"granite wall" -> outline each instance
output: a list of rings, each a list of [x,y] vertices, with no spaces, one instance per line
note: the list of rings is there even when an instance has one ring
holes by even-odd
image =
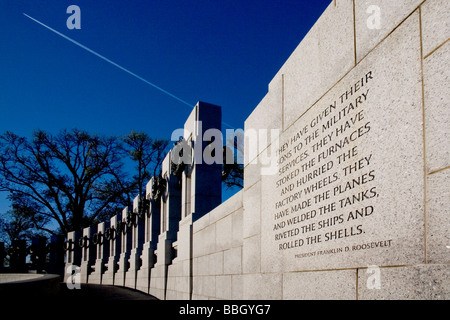
[[[218,207],[211,176],[220,177],[220,169],[197,166],[186,169],[178,182],[174,182],[169,154],[163,165],[167,186],[161,200],[155,201],[145,219],[145,244],[135,244],[133,248],[144,248],[141,256],[127,261],[126,235],[117,233],[117,241],[122,237],[122,247],[110,239],[110,253],[124,258],[110,262],[104,283],[131,286],[162,299],[450,299],[450,217],[448,207],[450,196],[450,111],[449,107],[450,2],[443,0],[334,0],[271,81],[268,92],[245,122],[244,189]],[[198,105],[184,127],[186,142],[193,143],[200,131],[194,121],[210,119],[210,128],[216,127],[221,112],[214,106],[205,104],[203,117]],[[147,188],[147,199],[154,201],[153,182]],[[132,284],[127,284],[127,269],[134,271]],[[75,263],[75,253],[69,253],[68,263]],[[112,219],[110,225],[126,218],[125,210],[121,218]]]
[[[272,80],[267,94],[245,123],[245,130],[278,129],[278,134],[270,134],[257,157],[246,159],[244,196],[243,295],[244,299],[441,299],[450,297],[450,238],[449,234],[450,216],[448,211],[450,162],[448,140],[450,127],[449,98],[449,66],[450,6],[448,1],[434,0],[421,1],[337,0],[331,4]],[[276,163],[276,174],[264,174],[268,163]],[[254,147],[249,143],[246,151]]]

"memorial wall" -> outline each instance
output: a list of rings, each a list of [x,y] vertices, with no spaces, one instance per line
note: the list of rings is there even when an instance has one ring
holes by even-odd
[[[217,165],[189,164],[184,167],[170,165],[176,154],[172,149],[164,161],[161,179],[154,177],[147,186],[148,211],[136,218],[135,225],[145,226],[145,237],[133,245],[134,254],[131,260],[126,237],[127,210],[141,213],[137,203],[106,224],[117,229],[111,232],[109,248],[96,255],[103,265],[108,262],[102,280],[100,264],[89,260],[93,252],[68,252],[68,266],[83,261],[84,273],[93,264],[96,277],[82,276],[83,281],[128,286],[165,299],[450,299],[450,218],[448,207],[450,196],[450,110],[449,106],[450,4],[447,0],[405,1],[371,0],[334,0],[271,81],[268,92],[245,122],[244,189],[219,206],[221,170]],[[210,128],[220,127],[221,111],[217,106],[199,102],[185,124],[184,139],[191,146]],[[68,236],[77,242],[81,235],[72,233]]]
[[[338,1],[333,2],[270,83],[268,93],[246,121],[245,132],[266,129],[267,139],[258,156],[246,159],[244,198],[244,297],[250,299],[427,299],[448,298],[450,291],[449,215],[445,205],[450,199],[448,184],[449,168],[449,146],[442,138],[449,135],[448,81],[449,71],[449,29],[450,7],[446,1]],[[381,21],[376,24],[377,12]],[[249,142],[246,152],[253,147]]]

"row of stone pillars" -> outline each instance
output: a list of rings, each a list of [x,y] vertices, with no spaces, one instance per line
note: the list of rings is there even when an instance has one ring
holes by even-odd
[[[36,237],[31,239],[31,243],[28,247],[26,240],[13,240],[9,248],[6,248],[4,243],[0,241],[0,272],[22,273],[26,272],[49,273],[63,275],[64,271],[64,252],[63,248],[64,240],[63,236],[53,235],[48,239],[44,237]],[[4,266],[5,257],[8,257],[9,263],[8,267]]]
[[[81,232],[70,232],[67,236],[66,247],[67,251],[66,268],[69,272],[65,281],[73,281],[72,273],[80,272],[81,283],[92,283],[125,286],[149,293],[161,299],[166,298],[168,266],[181,255],[185,259],[192,259],[192,223],[219,205],[221,200],[222,164],[208,164],[194,161],[194,151],[189,155],[191,162],[184,165],[177,165],[173,160],[180,156],[179,149],[174,149],[168,153],[162,164],[161,176],[151,178],[147,185],[145,198],[135,197],[132,208],[125,208],[121,213],[102,223],[86,228]],[[193,110],[185,124],[182,136],[183,142],[193,150],[204,150],[211,141],[204,141],[205,132],[209,129],[221,129],[221,108],[215,105],[199,102]],[[191,269],[186,271],[188,275],[192,275],[192,263]]]

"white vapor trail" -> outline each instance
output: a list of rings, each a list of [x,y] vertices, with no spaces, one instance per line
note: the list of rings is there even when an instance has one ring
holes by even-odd
[[[182,103],[187,105],[192,108],[193,105],[181,99],[167,91],[145,79],[114,62],[100,54],[65,35],[59,32],[39,21],[28,15],[23,13],[26,17],[32,20],[60,36],[91,53],[107,62],[120,69],[124,71],[138,79],[148,84],[158,90],[166,94]]]

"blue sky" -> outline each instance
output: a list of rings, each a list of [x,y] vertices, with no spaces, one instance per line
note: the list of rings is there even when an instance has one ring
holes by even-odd
[[[122,1],[88,0],[0,0],[0,132],[10,131],[28,137],[36,128],[56,133],[62,129],[78,128],[103,135],[125,135],[132,130],[147,132],[151,137],[168,138],[174,129],[182,127],[191,110],[189,106],[178,101],[39,25],[23,15],[25,13],[144,78],[194,106],[198,100],[222,106],[222,120],[236,128],[243,128],[245,120],[266,94],[268,84],[329,4],[331,0],[175,0],[171,1],[141,0]],[[81,8],[81,30],[69,30],[65,24],[69,16],[66,12],[67,7],[73,4]],[[4,195],[0,194],[0,213],[9,209]]]

